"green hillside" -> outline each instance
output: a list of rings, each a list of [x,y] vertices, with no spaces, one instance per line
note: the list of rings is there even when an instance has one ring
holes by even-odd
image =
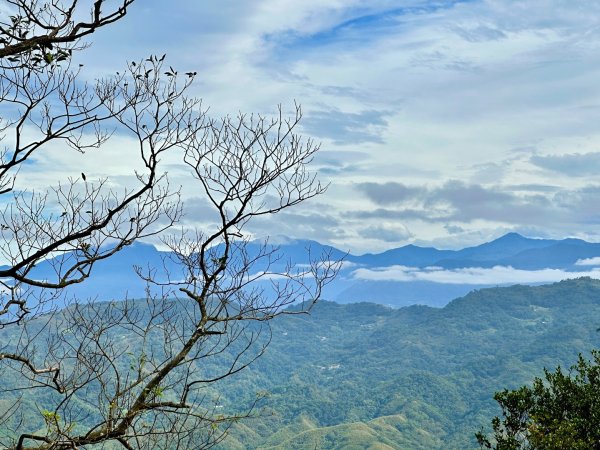
[[[496,389],[516,387],[529,382],[546,367],[569,366],[576,361],[577,354],[600,346],[600,281],[581,279],[537,287],[517,286],[476,291],[451,303],[443,309],[416,306],[395,310],[372,304],[339,305],[322,301],[310,316],[288,317],[273,323],[274,339],[266,355],[243,376],[246,382],[271,392],[266,404],[272,416],[261,420],[250,433],[232,431],[231,442],[223,448],[233,448],[236,441],[251,448],[385,448],[390,445],[394,448],[420,449],[475,448],[474,433],[499,411],[492,397]],[[250,422],[243,427],[254,428]]]
[[[272,341],[267,353],[248,369],[209,388],[206,398],[217,398],[224,412],[243,411],[255,400],[257,391],[269,393],[256,410],[257,417],[234,424],[220,449],[454,449],[477,448],[473,434],[500,412],[492,398],[495,391],[528,383],[546,367],[569,366],[576,361],[578,353],[600,347],[600,280],[578,279],[539,287],[516,286],[475,291],[441,309],[419,306],[396,309],[365,303],[341,305],[329,302],[320,302],[310,315],[284,316],[272,322]],[[0,335],[1,340],[12,339],[5,329]]]

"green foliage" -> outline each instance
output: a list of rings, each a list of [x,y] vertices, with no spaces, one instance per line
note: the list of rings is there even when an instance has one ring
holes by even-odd
[[[54,431],[58,430],[58,424],[60,420],[60,416],[57,412],[47,410],[43,410],[42,409],[41,414],[45,422],[48,429]]]
[[[399,448],[422,449],[473,449],[479,447],[472,432],[487,423],[497,412],[492,396],[499,386],[515,389],[529,381],[545,367],[569,366],[578,353],[600,347],[600,333],[596,332],[600,310],[600,282],[587,278],[536,287],[522,286],[479,290],[452,302],[442,309],[419,306],[397,309],[367,303],[343,305],[325,302],[318,304],[311,316],[288,317],[273,323],[273,341],[264,357],[243,374],[240,386],[253,385],[269,390],[268,412],[262,420],[264,432],[257,426],[259,436],[231,429],[231,440],[226,440],[222,448],[233,448],[235,439],[250,448],[283,448],[297,436],[319,435],[334,426],[339,439],[342,434],[351,435],[358,429],[372,428],[383,417],[398,417],[393,429],[371,434],[371,444],[384,445],[391,441]],[[223,387],[222,393],[233,394],[228,388]],[[326,449],[344,446],[320,446]]]
[[[513,391],[506,390],[496,393],[495,398],[502,408],[502,418],[496,417],[492,420],[493,436],[490,440],[483,432],[477,433],[477,439],[482,448],[502,450],[535,450],[548,449],[585,450],[600,449],[600,352],[592,351],[593,361],[586,361],[581,354],[577,364],[572,367],[569,373],[564,373],[559,366],[553,373],[545,369],[544,379],[535,377],[532,387],[525,386]]]
[[[370,449],[404,448],[413,450],[474,449],[479,447],[473,433],[500,412],[492,397],[500,385],[513,390],[529,382],[546,367],[569,367],[579,353],[600,347],[600,334],[596,330],[600,315],[600,280],[580,279],[539,287],[517,286],[476,291],[440,309],[421,306],[393,309],[380,305],[363,303],[343,305],[329,302],[319,302],[311,314],[282,317],[271,323],[271,344],[264,355],[248,368],[231,378],[207,386],[203,394],[213,402],[216,414],[233,414],[244,411],[260,397],[256,418],[240,421],[227,430],[228,436],[218,447],[225,450],[262,449],[321,449],[361,448]],[[139,355],[145,353],[133,336],[111,330],[107,336]],[[229,364],[233,354],[223,353],[197,367],[209,376],[218,371],[218,364]],[[32,415],[23,420],[35,430],[45,425],[35,406],[35,398],[25,397],[20,400],[31,406]],[[125,369],[133,364],[131,376],[135,376],[146,361],[124,354],[122,364]],[[95,413],[83,400],[74,418],[79,422],[93,418]],[[8,410],[16,393],[0,394],[0,410]],[[12,343],[17,337],[6,330],[0,330],[0,344]],[[172,389],[152,393],[168,401]],[[148,340],[148,350],[164,336],[157,334]],[[52,405],[52,399],[44,397],[43,405]],[[36,396],[44,395],[44,390],[37,390]],[[7,385],[17,383],[5,378]]]

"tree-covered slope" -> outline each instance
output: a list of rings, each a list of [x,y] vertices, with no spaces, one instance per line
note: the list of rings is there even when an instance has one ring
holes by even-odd
[[[393,442],[392,448],[424,449],[475,448],[474,433],[499,411],[492,399],[494,391],[527,383],[545,367],[568,366],[575,362],[579,352],[586,352],[600,345],[600,281],[581,279],[535,287],[517,286],[476,291],[440,309],[416,306],[395,310],[372,304],[341,305],[322,302],[310,316],[290,317],[277,321],[273,327],[274,339],[266,355],[244,375],[244,381],[271,392],[266,404],[269,415],[258,422],[252,434],[232,432],[231,448],[235,440],[249,447],[283,448],[383,448]],[[352,442],[354,447],[345,446],[344,442]]]
[[[341,304],[326,302],[318,303],[312,313],[282,317],[272,322],[272,340],[267,352],[247,369],[221,382],[206,387],[206,396],[227,414],[246,410],[260,391],[269,393],[256,410],[258,417],[242,421],[232,428],[220,448],[233,450],[258,448],[285,449],[456,449],[477,448],[473,434],[500,412],[492,397],[495,391],[527,384],[546,367],[568,367],[576,361],[578,353],[600,347],[600,281],[588,279],[578,279],[544,286],[516,286],[475,291],[439,309],[422,306],[393,309],[371,303]],[[33,394],[21,400],[31,402],[32,418],[37,414]],[[0,340],[10,341],[10,334],[6,328],[0,335]],[[5,395],[0,404],[10,406],[10,399]],[[9,382],[5,372],[3,380]]]

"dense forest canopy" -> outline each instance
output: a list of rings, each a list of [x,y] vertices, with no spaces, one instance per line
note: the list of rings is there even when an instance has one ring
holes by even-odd
[[[375,444],[414,449],[477,448],[475,433],[482,427],[488,427],[492,417],[501,413],[493,398],[494,392],[530,384],[545,368],[569,367],[576,362],[578,353],[587,352],[600,344],[597,324],[590,320],[600,314],[600,282],[589,279],[578,279],[545,286],[484,289],[458,299],[441,309],[419,306],[396,309],[365,303],[344,305],[328,302],[320,302],[309,316],[285,317],[273,323],[271,344],[262,358],[230,380],[224,380],[203,390],[219,414],[236,414],[258,401],[255,418],[240,422],[228,429],[228,437],[219,445],[225,449],[262,448],[343,448],[344,443],[363,443],[365,448]],[[233,353],[205,362],[203,370],[216,370]],[[34,427],[43,425],[43,419],[32,406],[28,419]],[[1,340],[10,338],[5,329]],[[34,398],[23,399],[31,406]]]

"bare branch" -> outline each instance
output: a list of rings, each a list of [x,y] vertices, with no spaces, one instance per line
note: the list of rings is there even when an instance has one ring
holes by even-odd
[[[218,120],[207,118],[200,101],[186,96],[196,72],[180,75],[165,63],[165,55],[127,63],[125,70],[91,84],[82,83],[79,68],[70,67],[71,52],[86,48],[81,39],[124,17],[134,0],[120,0],[109,10],[106,0],[4,0],[13,13],[0,19],[0,103],[3,113],[0,123],[0,352],[4,394],[14,398],[14,405],[0,415],[0,423],[16,433],[0,439],[2,449],[73,449],[96,445],[134,449],[210,448],[223,440],[230,425],[251,415],[261,398],[225,409],[207,397],[205,388],[239,373],[264,354],[271,339],[270,321],[280,315],[307,313],[341,267],[329,254],[309,256],[308,266],[285,261],[276,246],[250,241],[252,219],[274,215],[323,193],[326,189],[308,167],[320,146],[295,132],[303,114],[298,104],[288,119],[280,106],[273,118],[243,114]],[[163,267],[135,268],[148,285],[146,299],[88,302],[86,298],[58,304],[62,289],[87,280],[97,262],[109,259],[138,239],[159,236],[171,251]],[[54,147],[85,154],[102,150],[116,134],[131,143],[124,151],[138,158],[126,188],[116,189],[110,173],[98,178],[86,173],[36,187],[27,182],[29,165],[41,154],[52,161]],[[204,199],[212,206],[216,220],[203,230],[184,229],[179,235],[165,235],[184,214],[179,189],[171,186],[161,162],[168,155],[178,155]],[[28,399],[32,392],[43,392],[33,407]],[[41,264],[52,274],[39,276]]]
[[[96,0],[91,8],[89,20],[77,21],[75,19],[83,8],[78,0],[71,0],[67,6],[55,1],[40,3],[36,0],[11,0],[5,2],[16,9],[10,16],[0,21],[0,41],[3,45],[0,49],[0,58],[24,56],[30,61],[40,56],[40,62],[50,63],[58,55],[74,48],[68,46],[60,48],[66,44],[76,44],[80,39],[93,33],[99,29],[121,19],[127,14],[128,8],[135,0],[123,0],[119,6],[108,13],[101,10],[106,0]],[[54,53],[55,48],[59,48],[58,52]]]

